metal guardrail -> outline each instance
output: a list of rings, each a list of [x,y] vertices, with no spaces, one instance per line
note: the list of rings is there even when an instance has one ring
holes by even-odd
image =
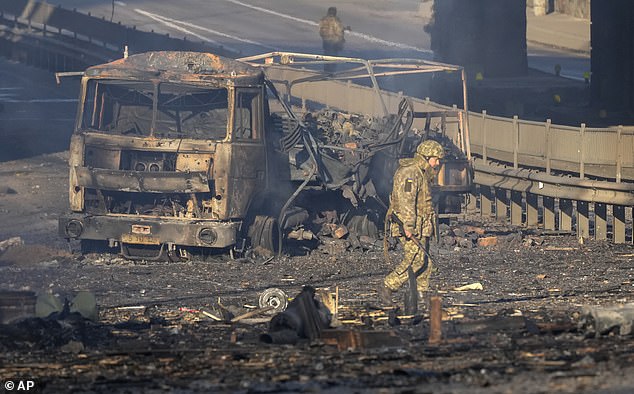
[[[593,237],[618,243],[632,242],[632,208],[634,199],[634,132],[623,127],[600,129],[554,125],[547,121],[543,123],[489,116],[485,113],[469,113],[472,153],[480,155],[474,162],[475,180],[476,185],[466,210],[517,225],[534,226],[549,230],[577,233],[580,237]],[[345,111],[380,116],[384,109],[370,88],[345,82],[328,81],[293,86],[291,102],[304,107],[316,102]],[[280,91],[284,92],[283,81],[294,80],[312,71],[267,67],[267,76],[280,84]],[[411,98],[415,111],[456,110],[430,101]],[[403,94],[385,92],[384,103],[392,114],[398,106]],[[449,137],[458,142],[458,124],[448,124],[446,130]],[[585,178],[590,175],[609,180],[590,180]],[[414,122],[414,127],[422,128],[423,124]]]
[[[67,57],[62,61],[57,61],[57,67],[53,71],[69,71],[61,67],[65,64],[83,64],[82,68],[109,60],[121,57],[127,46],[129,53],[137,53],[155,50],[168,50],[212,52],[223,56],[234,57],[240,54],[223,46],[213,46],[208,43],[170,37],[169,35],[143,31],[88,14],[32,0],[0,0],[0,24],[4,25],[0,39],[7,43],[0,51],[6,57],[17,58],[22,61],[27,56],[30,63],[41,65],[35,59],[46,57],[55,58],[61,56]],[[51,69],[56,66],[55,62],[47,61]],[[59,45],[66,42],[66,46]]]
[[[621,126],[609,128],[590,128],[583,124],[578,127],[573,127],[553,124],[549,121],[537,122],[521,120],[516,117],[511,119],[488,115],[484,112],[480,114],[471,113],[470,117],[472,150],[480,155],[486,160],[491,159],[511,163],[515,168],[522,167],[540,168],[544,172],[558,171],[577,174],[581,180],[587,176],[609,179],[619,182],[625,180],[634,181],[634,129],[626,129]]]

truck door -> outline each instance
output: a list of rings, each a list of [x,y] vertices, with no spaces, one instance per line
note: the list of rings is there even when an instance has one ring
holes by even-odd
[[[263,96],[260,88],[236,88],[234,109],[233,113],[231,139],[231,152],[230,188],[229,217],[244,217],[250,201],[267,188],[267,161],[264,136],[263,107]]]

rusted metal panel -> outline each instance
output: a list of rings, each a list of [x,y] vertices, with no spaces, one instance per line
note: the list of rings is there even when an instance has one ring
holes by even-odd
[[[69,151],[69,197],[70,209],[73,211],[82,211],[84,208],[84,189],[80,187],[79,188],[77,175],[75,169],[76,167],[83,166],[84,150],[85,148],[83,135],[77,134],[71,135],[71,141]]]
[[[94,78],[133,80],[152,80],[176,83],[204,84],[206,86],[227,86],[231,85],[244,86],[257,85],[263,83],[264,75],[260,69],[239,61],[209,53],[177,51],[156,51],[137,54],[108,63],[94,66],[87,69],[85,75]]]
[[[254,196],[257,191],[263,191],[265,187],[267,168],[267,163],[264,145],[260,144],[241,144],[235,143],[231,145],[232,153],[232,158],[229,176],[229,196],[228,217],[242,217],[247,214],[247,209],[253,197],[264,198],[264,196]]]
[[[109,239],[131,243],[152,244],[174,243],[179,245],[192,246],[201,246],[222,248],[235,244],[237,231],[240,223],[236,222],[221,222],[210,220],[156,217],[145,215],[116,215],[84,216],[76,214],[62,217],[59,225],[60,236],[67,237],[63,230],[70,220],[80,221],[82,225],[82,231],[78,239],[96,239],[100,240]],[[198,236],[202,229],[213,229],[215,237],[212,243],[204,243]],[[149,229],[143,234],[135,234],[135,226]]]
[[[209,192],[209,181],[205,172],[190,172],[186,173],[176,172],[145,172],[97,169],[75,166],[73,171],[77,177],[77,185],[84,187],[96,189],[159,193],[169,192],[172,193],[184,193]]]
[[[221,220],[225,220],[230,218],[229,213],[229,197],[232,191],[230,181],[230,172],[232,157],[232,150],[230,144],[218,144],[214,158],[214,164],[212,168],[212,176],[214,180],[214,198],[212,198],[212,210],[216,216],[215,218]]]
[[[177,154],[176,167],[177,172],[185,171],[202,172],[209,173],[213,161],[209,153],[201,154],[189,153]]]
[[[145,138],[87,132],[82,134],[85,136],[85,144],[91,145],[105,149],[138,150],[147,150],[159,152],[175,152],[177,149],[179,153],[190,153],[213,152],[219,141],[209,140],[179,139],[171,138]]]
[[[118,169],[121,158],[121,149],[105,149],[97,148],[93,146],[85,146],[85,165],[88,167],[99,168],[103,168]]]

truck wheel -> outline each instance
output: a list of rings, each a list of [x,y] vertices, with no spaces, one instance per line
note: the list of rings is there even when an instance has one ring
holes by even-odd
[[[257,215],[254,220],[253,223],[249,226],[247,234],[250,244],[254,248],[260,247],[277,254],[279,247],[279,239],[278,224],[276,219],[270,216],[265,216]]]

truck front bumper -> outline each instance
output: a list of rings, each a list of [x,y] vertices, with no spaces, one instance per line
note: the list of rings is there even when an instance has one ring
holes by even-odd
[[[68,239],[78,239],[115,241],[126,244],[153,245],[160,245],[167,244],[172,245],[223,248],[235,245],[241,222],[224,222],[196,219],[170,218],[139,217],[128,215],[93,215],[71,214],[60,217],[59,222],[59,233],[61,237]]]

